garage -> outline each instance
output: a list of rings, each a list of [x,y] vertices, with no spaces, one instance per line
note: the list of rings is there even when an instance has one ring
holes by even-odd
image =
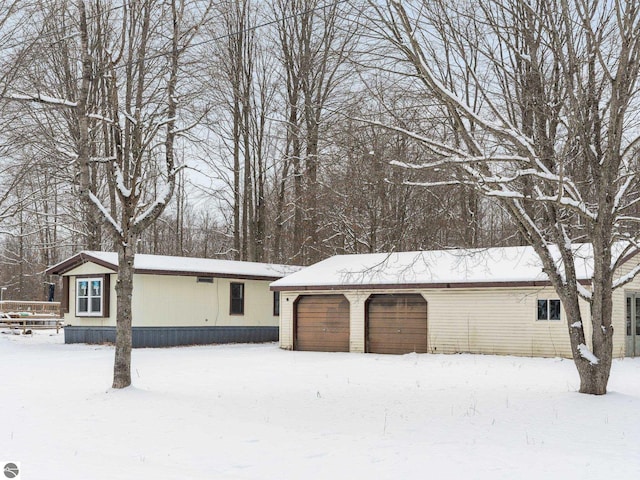
[[[349,302],[344,295],[303,295],[298,298],[295,307],[295,330],[294,349],[305,351],[349,352],[349,337],[350,333],[349,324]]]
[[[383,294],[381,295],[371,295],[366,304],[366,351],[370,353],[397,354],[402,354],[414,352],[421,353],[427,353],[427,302],[420,294]]]

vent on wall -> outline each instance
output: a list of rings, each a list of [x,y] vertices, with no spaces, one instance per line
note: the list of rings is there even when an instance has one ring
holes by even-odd
[[[214,278],[212,277],[197,277],[197,283],[214,283]]]

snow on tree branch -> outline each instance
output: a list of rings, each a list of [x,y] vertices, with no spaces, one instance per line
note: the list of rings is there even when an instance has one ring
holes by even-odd
[[[618,278],[613,281],[612,285],[612,289],[617,289],[629,283],[634,280],[634,278],[640,274],[640,264],[637,265],[630,271],[625,275]]]
[[[25,102],[33,102],[46,104],[54,106],[67,107],[73,108],[77,107],[77,103],[64,99],[57,98],[42,94],[38,93],[34,94],[16,94],[7,94],[2,97],[3,98],[10,100]]]
[[[156,211],[160,208],[164,208],[168,204],[171,199],[173,194],[173,190],[170,185],[164,185],[162,189],[157,193],[155,201],[150,204],[145,210],[135,218],[133,222],[134,228],[138,228],[147,222],[149,218],[153,217]]]
[[[587,288],[578,281],[577,283],[576,281],[576,288],[581,298],[588,301],[592,299],[592,292],[587,289]]]
[[[106,222],[113,227],[116,232],[121,236],[123,235],[123,231],[121,226],[116,222],[99,199],[91,192],[89,192],[88,197],[91,201],[99,210],[103,216]]]
[[[121,169],[117,162],[113,161],[113,169],[115,174],[116,186],[118,190],[120,196],[125,199],[130,197],[133,189],[126,187],[122,170]]]
[[[599,363],[599,359],[594,355],[584,343],[580,343],[577,348],[581,356],[581,357],[588,361],[591,365],[596,365]]]
[[[78,154],[75,152],[71,151],[59,146],[56,146],[56,151],[64,155],[73,160],[75,160],[78,158]]]

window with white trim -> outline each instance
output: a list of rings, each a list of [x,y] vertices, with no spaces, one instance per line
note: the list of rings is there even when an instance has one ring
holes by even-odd
[[[78,278],[76,285],[76,316],[102,316],[103,312],[103,278]]]
[[[545,321],[549,320],[554,321],[559,321],[561,318],[561,304],[560,300],[556,299],[538,299],[537,304],[537,321]]]

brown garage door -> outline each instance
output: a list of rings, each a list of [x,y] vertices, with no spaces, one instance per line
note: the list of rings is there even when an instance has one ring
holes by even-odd
[[[300,296],[296,303],[295,332],[294,348],[298,350],[313,351],[349,352],[349,301],[342,295],[324,295],[312,296]]]
[[[427,353],[427,303],[421,295],[413,294],[389,295],[373,295],[368,299],[366,308],[367,316],[367,352],[376,353],[404,354],[412,352]]]

